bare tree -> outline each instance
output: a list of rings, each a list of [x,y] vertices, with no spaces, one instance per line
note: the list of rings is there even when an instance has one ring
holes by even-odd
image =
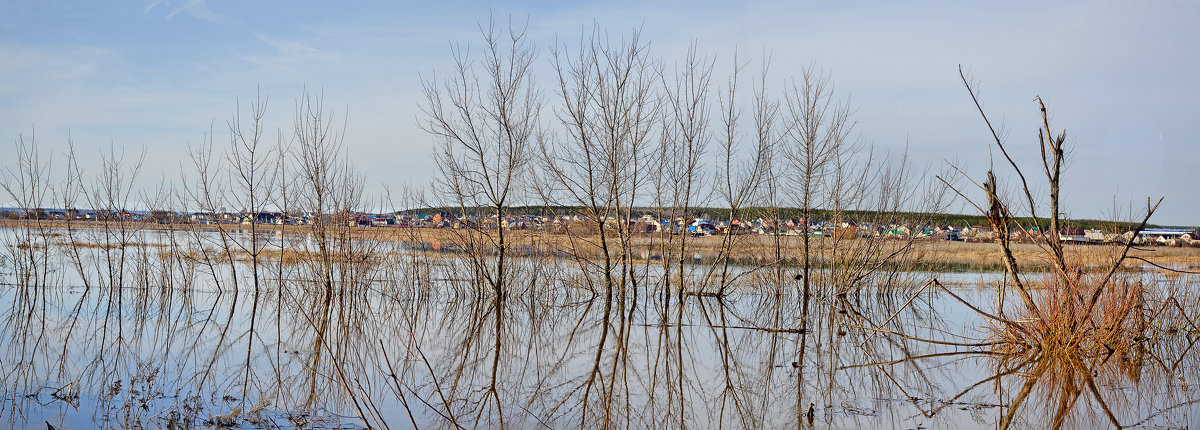
[[[1156,311],[1146,307],[1152,294],[1141,275],[1117,276],[1133,244],[1132,236],[1123,247],[1115,247],[1106,267],[1089,267],[1084,263],[1068,258],[1058,231],[1062,221],[1060,195],[1061,177],[1065,155],[1066,132],[1052,132],[1047,109],[1040,96],[1036,99],[1042,120],[1037,133],[1042,172],[1048,191],[1048,202],[1035,197],[1032,179],[1010,153],[1010,147],[984,111],[976,89],[960,66],[959,75],[990,134],[989,146],[997,150],[1003,158],[999,165],[1016,176],[1015,197],[1003,191],[995,164],[990,165],[982,182],[969,181],[983,192],[983,200],[973,200],[946,178],[939,178],[982,214],[996,234],[1005,273],[1005,281],[1016,289],[1022,304],[1015,313],[1019,318],[1008,318],[1001,302],[997,313],[976,312],[994,323],[996,350],[1025,358],[1034,371],[1026,374],[1022,388],[999,423],[999,428],[1010,428],[1016,413],[1042,379],[1063,380],[1061,375],[1048,375],[1046,370],[1064,367],[1086,380],[1090,392],[1114,427],[1122,427],[1091,379],[1096,371],[1077,363],[1090,362],[1101,363],[1109,357],[1127,355],[1126,351],[1146,348],[1146,331],[1166,303]],[[1016,258],[1012,241],[1015,234],[1032,238],[1050,263],[1046,269],[1030,268]],[[1053,419],[1055,427],[1061,425],[1070,407],[1085,392],[1065,390]],[[1131,233],[1135,237],[1146,224],[1164,199],[1147,199],[1142,218]],[[1027,223],[1018,222],[1018,213],[1026,211]],[[1048,206],[1048,215],[1038,215],[1043,203]],[[965,178],[966,174],[955,166],[957,176]],[[1003,296],[1005,286],[1002,282],[998,295]]]
[[[709,92],[711,88],[712,72],[714,61],[701,57],[694,43],[689,49],[684,63],[676,67],[674,77],[661,77],[664,87],[665,105],[659,153],[660,179],[665,181],[665,198],[662,202],[671,218],[683,220],[682,234],[669,235],[672,251],[675,255],[676,289],[682,295],[687,289],[685,267],[692,210],[698,204],[703,189],[704,171],[701,162],[708,145],[713,140],[710,131]],[[671,259],[664,258],[664,265]],[[669,273],[666,281],[669,287]]]
[[[239,99],[237,111],[227,123],[230,141],[226,156],[230,170],[231,202],[251,218],[249,228],[251,233],[249,243],[239,241],[235,244],[250,256],[253,282],[256,291],[260,286],[260,256],[265,245],[259,235],[260,213],[265,210],[265,206],[274,200],[277,189],[278,164],[275,160],[275,149],[261,144],[266,134],[266,126],[264,122],[267,106],[267,99],[260,94],[247,105],[248,109],[243,119],[242,104]]]
[[[536,54],[527,37],[526,30],[509,23],[507,31],[497,28],[494,19],[480,28],[484,43],[482,59],[477,65],[468,48],[455,45],[451,48],[455,66],[448,77],[440,81],[436,78],[423,84],[426,102],[423,106],[422,129],[440,139],[434,158],[441,172],[441,185],[450,191],[463,216],[468,213],[468,208],[487,207],[496,218],[496,232],[487,231],[484,236],[496,249],[495,265],[489,270],[479,272],[499,297],[505,293],[507,244],[504,227],[508,208],[523,190],[532,154],[533,140],[538,136],[541,99],[533,79],[532,67]]]
[[[766,90],[766,79],[770,61],[764,59],[759,82],[754,88],[751,112],[751,136],[741,131],[743,109],[739,104],[739,80],[743,65],[739,63],[735,52],[733,72],[730,77],[724,95],[718,100],[722,115],[723,134],[718,142],[716,170],[716,179],[713,184],[717,195],[729,209],[726,234],[722,238],[718,295],[722,296],[730,282],[730,258],[747,226],[743,218],[747,207],[761,201],[764,194],[761,190],[763,184],[769,181],[769,158],[778,145],[778,138],[775,126],[778,119],[778,103],[768,97]]]
[[[649,43],[642,40],[640,30],[635,30],[626,38],[615,42],[597,26],[589,36],[581,38],[579,52],[572,57],[563,46],[556,46],[553,57],[561,103],[555,111],[561,133],[541,141],[542,167],[548,181],[539,191],[546,203],[577,207],[577,215],[596,225],[598,242],[590,245],[598,249],[602,282],[610,295],[624,285],[623,280],[632,280],[629,217],[640,188],[650,175],[647,164],[652,133],[656,129],[660,104],[659,96],[655,91],[660,73],[657,61],[649,56]],[[573,252],[580,255],[588,246],[573,241]],[[590,276],[591,270],[584,270],[584,276]],[[610,243],[615,236],[617,243]]]
[[[805,308],[807,304],[812,281],[813,243],[809,229],[812,224],[815,211],[821,203],[822,190],[827,184],[830,174],[830,162],[838,152],[848,150],[845,145],[854,124],[850,117],[850,109],[848,105],[834,98],[832,84],[827,76],[821,75],[813,65],[803,71],[800,82],[794,82],[785,94],[786,119],[788,127],[787,139],[795,193],[803,219],[800,226],[803,245],[801,282]]]
[[[787,126],[786,141],[791,178],[790,182],[796,187],[791,191],[799,205],[802,218],[797,226],[802,238],[801,282],[802,286],[800,337],[797,362],[804,363],[808,340],[811,290],[813,274],[814,241],[810,229],[830,175],[830,161],[837,152],[848,148],[843,148],[853,126],[848,105],[834,98],[832,84],[827,76],[819,74],[815,67],[811,65],[802,72],[801,80],[793,83],[784,95],[785,119]],[[803,404],[803,389],[805,378],[798,376],[796,401],[798,411]]]
[[[260,233],[260,223],[264,221],[263,213],[266,205],[274,201],[278,192],[279,168],[277,149],[262,144],[267,130],[264,120],[267,110],[267,100],[259,93],[248,103],[244,118],[242,102],[238,100],[236,113],[227,122],[229,133],[229,147],[226,153],[230,179],[230,198],[235,207],[241,208],[244,217],[249,217],[249,239],[231,241],[240,251],[249,255],[253,291],[245,360],[245,371],[241,397],[245,400],[250,385],[252,352],[254,343],[263,275],[262,254],[267,244]]]
[[[132,198],[135,190],[134,186],[145,160],[146,150],[142,149],[135,160],[127,160],[123,149],[119,151],[111,144],[107,151],[101,151],[101,169],[92,182],[92,186],[88,194],[89,206],[100,211],[103,245],[102,252],[106,262],[102,276],[109,287],[119,291],[124,282],[127,247],[132,242],[137,231],[132,224],[131,217],[126,216],[132,208]]]
[[[355,182],[354,175],[347,162],[342,158],[344,130],[336,128],[332,112],[324,109],[323,96],[310,94],[306,91],[297,102],[293,140],[297,146],[294,170],[299,182],[295,192],[298,207],[306,213],[309,227],[320,261],[320,287],[331,290],[336,286],[334,261],[339,231],[348,226],[348,208],[353,205],[355,190],[346,186]]]
[[[76,218],[84,218],[80,205],[86,197],[87,193],[85,186],[86,180],[83,175],[73,141],[68,136],[68,150],[66,156],[66,180],[59,192],[58,200],[66,211],[65,228],[69,243],[73,244],[77,242],[77,237],[80,233],[76,227]],[[84,255],[78,247],[71,245],[69,249],[69,256],[86,290],[91,288],[90,276],[84,261]]]
[[[325,110],[322,96],[309,94],[306,90],[297,102],[293,139],[297,146],[295,171],[299,181],[295,194],[298,207],[308,216],[307,231],[317,249],[306,248],[305,262],[308,267],[307,277],[315,288],[312,303],[296,304],[312,310],[311,314],[302,315],[314,330],[313,357],[310,366],[309,392],[305,404],[311,406],[317,397],[318,370],[323,363],[322,357],[330,351],[325,339],[330,329],[335,297],[342,293],[341,273],[338,269],[338,261],[345,261],[352,256],[344,252],[344,242],[350,238],[348,208],[353,204],[357,193],[354,185],[356,180],[350,166],[342,158],[344,130],[336,128],[332,112]]]
[[[24,136],[20,136],[14,146],[17,162],[15,167],[6,167],[0,179],[0,187],[17,206],[21,217],[25,219],[27,224],[15,230],[11,237],[7,235],[3,238],[14,240],[5,247],[16,269],[16,275],[22,298],[29,298],[28,294],[39,295],[38,285],[45,285],[50,272],[48,265],[50,253],[50,235],[48,227],[43,224],[48,215],[45,207],[53,198],[53,186],[50,181],[51,163],[48,158],[44,159],[39,149],[36,133],[33,133],[27,141]]]
[[[625,322],[624,299],[628,291],[638,291],[637,276],[634,270],[629,219],[639,191],[650,173],[647,163],[651,137],[658,124],[659,99],[655,91],[660,75],[657,62],[649,56],[647,43],[642,40],[640,30],[614,41],[600,27],[594,27],[590,35],[581,36],[579,51],[573,56],[562,46],[556,46],[553,53],[560,102],[556,111],[560,134],[541,141],[542,169],[548,180],[538,191],[547,203],[575,207],[575,214],[596,228],[595,241],[570,236],[571,251],[581,266],[581,275],[589,287],[604,285],[604,301],[598,342],[590,370],[580,386],[583,390],[581,423],[596,421],[614,426],[613,404],[627,358],[628,326]],[[593,391],[599,396],[600,417],[589,416]],[[615,348],[611,362],[606,363],[604,351]]]

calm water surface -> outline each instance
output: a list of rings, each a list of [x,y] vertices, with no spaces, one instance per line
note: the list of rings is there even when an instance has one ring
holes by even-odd
[[[1046,428],[1057,415],[1068,428],[1112,427],[1195,428],[1200,424],[1197,336],[1185,306],[1163,315],[1141,349],[1099,361],[1068,364],[999,356],[981,344],[991,334],[985,320],[949,293],[921,286],[921,280],[936,277],[958,297],[990,313],[996,308],[995,274],[906,273],[914,288],[862,287],[846,295],[814,294],[805,315],[795,279],[789,278],[779,295],[753,275],[725,298],[660,292],[654,284],[661,271],[643,268],[644,284],[623,294],[595,294],[584,286],[575,263],[517,260],[514,292],[501,301],[464,284],[471,267],[455,257],[408,253],[398,245],[372,244],[370,265],[341,265],[328,279],[317,265],[268,263],[259,268],[257,289],[249,263],[221,261],[220,254],[183,256],[181,250],[219,249],[217,236],[139,232],[123,247],[68,247],[52,244],[34,269],[22,260],[29,250],[14,246],[20,235],[10,231],[0,272],[0,421],[14,428],[176,427],[199,426],[338,428],[387,427],[640,428],[995,428],[1016,402],[1015,428]],[[1159,284],[1186,302],[1196,284],[1185,278]],[[312,239],[295,238],[286,247],[302,247]],[[94,231],[86,239],[91,243],[106,243]],[[1028,401],[1014,402],[1028,384]]]

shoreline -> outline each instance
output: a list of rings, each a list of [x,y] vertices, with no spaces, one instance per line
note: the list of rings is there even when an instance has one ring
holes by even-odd
[[[963,272],[987,270],[1003,270],[1001,249],[995,242],[962,242],[933,239],[902,240],[898,239],[843,239],[841,244],[853,252],[900,252],[904,257],[895,263],[924,269]],[[328,226],[336,231],[349,232],[352,238],[407,242],[419,250],[449,253],[464,252],[469,234],[477,240],[488,240],[485,234],[458,229],[415,227],[354,227]],[[548,232],[541,230],[505,230],[511,253],[523,256],[554,256],[575,253],[599,258],[598,236]],[[252,228],[245,224],[161,224],[146,222],[119,222],[47,220],[5,220],[0,220],[0,228],[30,228],[62,231],[104,229],[174,232],[221,231],[245,234]],[[1133,258],[1147,259],[1158,265],[1193,271],[1200,269],[1200,247],[1149,246],[1131,248],[1124,268],[1162,270]],[[731,264],[749,264],[767,262],[775,253],[776,236],[733,235],[734,246],[729,256]],[[1123,247],[1115,244],[1084,245],[1067,244],[1067,257],[1084,267],[1102,266],[1117,256]],[[725,236],[688,237],[686,262],[712,263],[720,257]],[[678,237],[654,234],[637,234],[632,237],[635,259],[643,261],[660,259],[664,240],[672,240],[673,251],[678,252]],[[1049,267],[1048,255],[1036,243],[1013,243],[1014,254],[1019,264],[1028,269]],[[803,238],[799,236],[778,236],[780,256],[785,267],[799,267],[799,259],[803,257]],[[278,234],[301,235],[311,231],[311,226],[257,224],[254,228],[259,234]],[[822,253],[835,238],[812,238],[816,266],[826,267],[830,258]],[[856,244],[874,243],[878,247],[863,251]]]

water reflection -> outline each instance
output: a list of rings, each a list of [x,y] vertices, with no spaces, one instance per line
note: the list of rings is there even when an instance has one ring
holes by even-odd
[[[127,239],[142,245],[118,248],[77,248],[79,255],[50,252],[36,275],[6,256],[0,352],[4,423],[13,427],[66,428],[214,425],[264,427],[759,428],[945,428],[949,427],[1080,428],[1119,426],[1195,427],[1198,414],[1196,332],[1182,292],[1151,326],[1139,347],[1105,357],[998,353],[991,347],[987,322],[965,304],[996,304],[995,290],[970,279],[947,292],[919,282],[903,288],[867,288],[811,295],[807,313],[795,286],[768,276],[748,276],[727,296],[684,294],[659,287],[655,270],[643,266],[638,289],[602,295],[582,286],[578,270],[562,261],[524,261],[513,268],[518,292],[499,299],[470,286],[469,263],[446,255],[401,253],[397,245],[373,244],[367,259],[266,260],[256,277],[247,261],[221,262],[219,253],[163,252],[171,233]]]

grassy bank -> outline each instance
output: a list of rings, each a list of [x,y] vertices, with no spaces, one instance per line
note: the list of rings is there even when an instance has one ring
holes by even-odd
[[[889,246],[904,248],[914,268],[951,271],[1002,270],[1002,251],[995,243],[955,242],[940,240],[917,240],[910,244],[898,240]],[[599,257],[598,237],[594,235],[572,235],[533,230],[511,230],[506,232],[512,251],[529,256],[559,254],[568,251],[573,255]],[[353,227],[349,231],[354,238],[409,242],[431,250],[452,252],[466,248],[468,231],[451,229],[375,227]],[[1200,247],[1134,247],[1124,268],[1154,268],[1140,259],[1147,260],[1157,265],[1195,270],[1200,268]],[[775,255],[776,238],[768,236],[747,235],[737,236],[729,258],[731,262],[750,265],[772,261]],[[1085,266],[1104,266],[1111,263],[1120,247],[1108,245],[1075,245],[1066,247],[1067,255],[1074,261],[1084,262]],[[141,222],[125,222],[123,228],[160,231],[206,231],[249,232],[248,226],[238,224],[204,225],[197,224],[171,225]],[[721,258],[723,236],[689,238],[689,260],[707,262]],[[1023,268],[1043,268],[1051,265],[1040,245],[1031,243],[1013,243],[1014,256]],[[795,236],[782,236],[777,239],[783,265],[798,265],[804,251],[802,238]],[[634,235],[632,245],[637,255],[646,260],[661,258],[656,247],[661,246],[658,235]],[[52,230],[67,229],[67,221],[0,220],[0,227],[31,227],[36,225]],[[816,265],[829,264],[834,238],[814,238],[812,244]],[[309,230],[307,226],[258,225],[259,234],[287,234],[303,235]],[[95,221],[71,221],[69,227],[79,229],[103,228],[105,223]],[[852,246],[854,239],[841,241],[843,249],[848,242]],[[116,228],[122,224],[108,223],[109,228]]]

